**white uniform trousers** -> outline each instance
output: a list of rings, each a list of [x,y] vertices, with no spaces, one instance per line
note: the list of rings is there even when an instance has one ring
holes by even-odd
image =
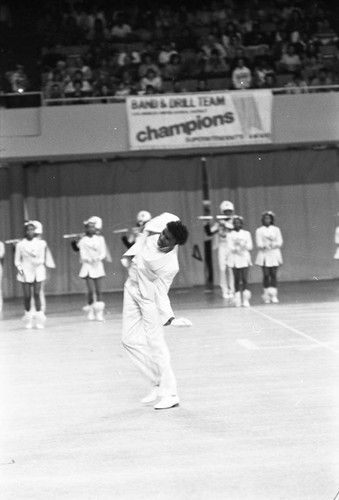
[[[228,257],[230,252],[229,248],[225,245],[221,244],[218,249],[218,259],[220,276],[219,279],[220,286],[222,290],[223,295],[227,295],[232,296],[234,295],[234,279],[233,270],[228,264]]]
[[[127,279],[124,289],[123,318],[123,325],[122,342],[133,362],[138,368],[154,386],[159,386],[159,395],[162,397],[177,395],[177,389],[176,380],[171,365],[170,354],[164,338],[163,327],[160,316],[154,301],[142,297],[138,285]]]

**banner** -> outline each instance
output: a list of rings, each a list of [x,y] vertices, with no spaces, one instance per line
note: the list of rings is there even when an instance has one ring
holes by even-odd
[[[171,149],[206,147],[218,147],[267,143],[272,143],[271,115],[272,111],[272,94],[270,90],[258,91],[213,92],[205,93],[129,96],[126,101],[130,146],[132,150]]]

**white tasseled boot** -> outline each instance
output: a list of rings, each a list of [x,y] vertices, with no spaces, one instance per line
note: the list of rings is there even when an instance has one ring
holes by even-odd
[[[264,288],[262,297],[263,301],[265,304],[269,304],[270,302],[270,297],[269,288]]]
[[[241,301],[242,301],[241,297],[241,293],[240,291],[235,293],[235,297],[234,301],[235,307],[241,307]]]
[[[104,321],[104,314],[105,304],[103,301],[99,301],[95,303],[94,308],[97,322],[98,321]]]
[[[36,324],[36,328],[39,329],[43,329],[45,326],[46,321],[46,317],[43,311],[41,310],[35,313]]]
[[[91,304],[90,306],[89,304],[88,314],[87,316],[88,320],[92,321],[96,319],[95,316],[95,304]]]
[[[243,301],[242,303],[243,307],[250,307],[251,292],[250,291],[246,289],[247,290],[243,290]]]
[[[278,296],[278,292],[277,288],[273,287],[270,287],[269,290],[270,299],[272,303],[279,303]]]
[[[31,311],[25,311],[23,318],[22,318],[25,323],[25,328],[28,329],[32,329],[33,327],[33,315]]]

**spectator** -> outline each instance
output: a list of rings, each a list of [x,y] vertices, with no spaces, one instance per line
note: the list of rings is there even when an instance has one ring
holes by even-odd
[[[290,81],[285,85],[288,94],[294,94],[307,93],[308,89],[307,83],[302,77],[301,73],[299,72],[295,72],[291,77]]]
[[[179,79],[174,79],[172,82],[172,88],[170,91],[170,92],[175,93],[180,93],[187,92],[187,89],[184,87],[183,86],[182,81]]]
[[[217,49],[213,49],[209,58],[205,62],[204,73],[209,76],[225,76],[230,70],[230,66],[226,62],[224,58],[220,56]]]
[[[267,61],[264,59],[258,59],[257,62],[254,67],[253,74],[253,86],[256,88],[261,88],[265,87],[266,83],[266,78],[267,74],[272,73],[273,69],[269,67]]]
[[[86,37],[88,41],[98,43],[103,42],[109,40],[110,36],[109,30],[105,27],[102,19],[98,18],[95,18],[93,26],[91,26],[88,32]]]
[[[219,56],[223,58],[224,56],[225,58],[227,54],[225,49],[221,43],[217,41],[216,37],[212,35],[208,35],[207,39],[203,40],[201,40],[201,47],[205,54],[206,58],[210,57],[213,50],[217,50]]]
[[[182,76],[183,68],[182,61],[180,55],[176,53],[173,53],[168,64],[166,64],[163,70],[163,77],[166,79],[176,79],[181,77]]]
[[[209,92],[210,90],[209,86],[208,88],[207,80],[204,78],[199,78],[197,81],[196,93],[197,92]]]
[[[92,89],[92,88],[90,84],[87,80],[84,80],[83,74],[81,70],[76,70],[73,76],[73,80],[72,80],[66,85],[64,90],[66,97],[71,96],[76,92],[77,92],[81,91],[83,94],[87,96],[91,95]],[[80,86],[79,84],[80,81]]]
[[[265,74],[265,81],[263,87],[264,88],[270,89],[274,89],[277,88],[276,75],[272,72]]]
[[[142,62],[139,67],[138,74],[139,72],[139,78],[143,78],[146,74],[149,69],[151,69],[157,74],[155,75],[160,75],[160,70],[158,66],[154,63],[152,58],[150,54],[146,53],[147,54],[144,54],[142,58]]]
[[[233,59],[244,58],[245,50],[244,46],[242,45],[241,38],[238,36],[233,36],[231,40],[231,42],[227,50],[227,57],[232,60]]]
[[[313,87],[317,87],[330,86],[334,84],[333,79],[329,76],[328,71],[325,67],[319,69],[318,74],[313,80],[312,80],[310,85]],[[319,92],[323,91],[320,89],[318,89]]]
[[[62,105],[61,99],[63,99],[65,97],[61,86],[57,83],[54,83],[51,87],[49,93],[47,97],[47,99],[56,99],[60,101],[54,102],[49,102],[48,105],[54,105],[52,106],[58,105]]]
[[[168,42],[168,41],[161,45],[160,51],[158,57],[158,61],[160,66],[164,66],[170,63],[170,61],[173,55],[178,55],[178,52],[175,47],[175,45],[176,44]]]
[[[140,53],[136,50],[132,50],[131,46],[129,44],[125,44],[124,49],[118,54],[117,63],[120,66],[124,66],[128,63],[132,63],[132,64],[136,65],[140,64],[141,60],[141,58]]]
[[[244,58],[239,58],[236,66],[232,73],[232,83],[234,89],[247,89],[251,87],[252,80],[252,76],[251,71],[244,63]]]
[[[113,39],[121,41],[122,40],[126,40],[131,38],[132,30],[130,25],[125,22],[122,15],[118,15],[116,21],[113,26],[111,31],[111,35]]]
[[[94,94],[95,97],[101,97],[100,102],[103,103],[107,103],[111,102],[109,98],[113,96],[114,94],[113,90],[106,84],[102,84],[101,86],[97,88]]]
[[[293,73],[293,74],[301,68],[301,60],[299,56],[296,52],[294,47],[291,43],[288,47],[287,52],[283,54],[278,65],[279,70],[282,72]]]
[[[118,82],[116,91],[115,92],[115,96],[120,97],[125,97],[132,94],[132,90],[130,85],[127,84],[122,80]]]
[[[84,84],[85,82],[79,79],[80,80],[74,80],[72,83],[72,91],[67,93],[65,97],[75,99],[75,101],[71,103],[73,104],[84,104],[87,102],[84,100],[80,98],[84,98],[88,96],[88,92],[84,89]]]
[[[24,70],[24,66],[22,65],[17,65],[15,70],[10,76],[11,91],[14,92],[20,93],[24,92],[28,89],[29,85],[28,79],[26,74]]]
[[[52,98],[51,95],[51,91],[54,86],[54,92],[55,90],[55,86],[59,89],[62,94],[63,94],[64,88],[64,81],[62,73],[58,70],[57,69],[52,72],[52,77],[47,83],[45,87],[45,96],[47,99]]]
[[[152,86],[155,90],[158,93],[162,91],[162,78],[151,68],[149,69],[148,69],[145,76],[141,79],[140,84],[141,90],[145,91],[147,86]]]

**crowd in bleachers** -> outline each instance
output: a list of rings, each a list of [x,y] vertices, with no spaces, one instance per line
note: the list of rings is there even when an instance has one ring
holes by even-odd
[[[35,0],[40,9],[35,18],[34,30],[41,43],[40,58],[35,70],[40,75],[35,87],[25,69],[25,61],[19,61],[15,68],[7,68],[2,80],[2,91],[15,92],[42,89],[46,99],[74,99],[78,102],[87,97],[100,97],[104,101],[112,96],[120,98],[133,94],[156,94],[166,92],[205,91],[219,89],[285,88],[286,92],[305,92],[314,87],[335,85],[339,83],[339,59],[336,8],[328,9],[328,2],[309,0],[215,0],[210,3],[173,1],[167,4],[148,1],[105,1],[95,5],[93,1],[40,2]],[[10,11],[0,16],[0,23],[9,30],[13,15]]]

